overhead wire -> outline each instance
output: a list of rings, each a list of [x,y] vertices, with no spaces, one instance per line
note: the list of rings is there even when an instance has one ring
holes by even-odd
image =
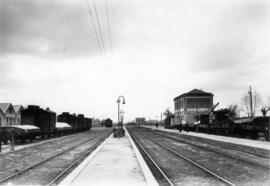
[[[96,39],[97,39],[98,46],[101,53],[103,53],[103,50],[102,52],[100,41],[98,35],[97,29],[95,24],[94,17],[90,8],[88,0],[86,0],[87,2],[87,3],[89,14],[91,18],[92,25],[94,29]]]
[[[100,23],[98,13],[96,6],[96,4],[95,0],[93,0],[93,4],[96,17],[97,21],[98,29],[101,41],[102,47],[105,54],[106,52],[106,51],[104,43],[103,35],[102,35]]]
[[[109,37],[109,41],[111,50],[113,49],[112,42],[112,38],[110,24],[109,13],[107,0],[105,0],[105,7],[106,11],[107,25]]]

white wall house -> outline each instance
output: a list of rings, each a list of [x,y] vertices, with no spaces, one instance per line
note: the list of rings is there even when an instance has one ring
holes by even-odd
[[[16,125],[20,125],[21,119],[21,110],[24,108],[20,105],[14,105],[14,106],[10,103],[0,103],[0,127],[3,126],[9,126]]]

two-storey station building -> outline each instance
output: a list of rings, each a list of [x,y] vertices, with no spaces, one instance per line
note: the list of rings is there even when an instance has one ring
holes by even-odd
[[[213,106],[213,94],[209,92],[205,92],[201,90],[197,89],[195,89],[191,91],[180,95],[174,98],[174,105],[175,109],[174,114],[174,123],[175,125],[184,124],[193,124],[195,121],[197,116],[200,114],[210,111],[210,110]]]

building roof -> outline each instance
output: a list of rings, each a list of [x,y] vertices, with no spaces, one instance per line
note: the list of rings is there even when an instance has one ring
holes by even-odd
[[[21,105],[13,105],[13,107],[16,113],[18,113],[22,108],[23,110],[23,106]]]
[[[0,110],[3,111],[1,112],[5,114],[10,106],[12,104],[10,103],[0,103]]]
[[[213,94],[209,92],[206,92],[198,89],[194,89],[186,93],[180,95],[174,98],[174,100],[184,97],[189,96],[213,96]]]

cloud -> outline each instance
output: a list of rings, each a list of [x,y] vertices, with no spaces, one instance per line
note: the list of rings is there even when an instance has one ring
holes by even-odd
[[[4,54],[23,54],[34,55],[42,57],[60,57],[68,58],[76,56],[87,56],[96,54],[98,50],[96,39],[94,35],[93,30],[85,1],[46,1],[29,1],[23,2],[19,0],[13,1],[1,1],[2,6],[1,17],[1,25],[0,34],[3,39],[2,48]]]
[[[85,112],[96,113],[96,116],[114,116],[114,101],[121,93],[127,97],[127,118],[131,119],[137,115],[155,116],[165,108],[172,105],[172,99],[177,95],[195,88],[203,88],[203,90],[214,92],[217,100],[226,106],[238,100],[249,85],[253,85],[266,96],[270,91],[267,84],[269,64],[270,32],[269,16],[270,2],[261,0],[217,1],[182,0],[176,1],[140,0],[126,1],[120,0],[108,1],[113,45],[113,50],[104,55],[100,53],[85,0],[74,1],[70,0],[30,0],[26,1],[16,0],[10,1],[1,1],[1,22],[0,31],[1,39],[0,72],[1,98],[26,104],[33,102],[54,108],[58,111],[69,110],[73,112]],[[96,1],[106,49],[109,48],[105,7],[103,1]],[[144,107],[138,107],[138,102],[144,103]],[[93,10],[93,2],[89,0],[90,6]],[[27,95],[34,95],[26,99]]]

